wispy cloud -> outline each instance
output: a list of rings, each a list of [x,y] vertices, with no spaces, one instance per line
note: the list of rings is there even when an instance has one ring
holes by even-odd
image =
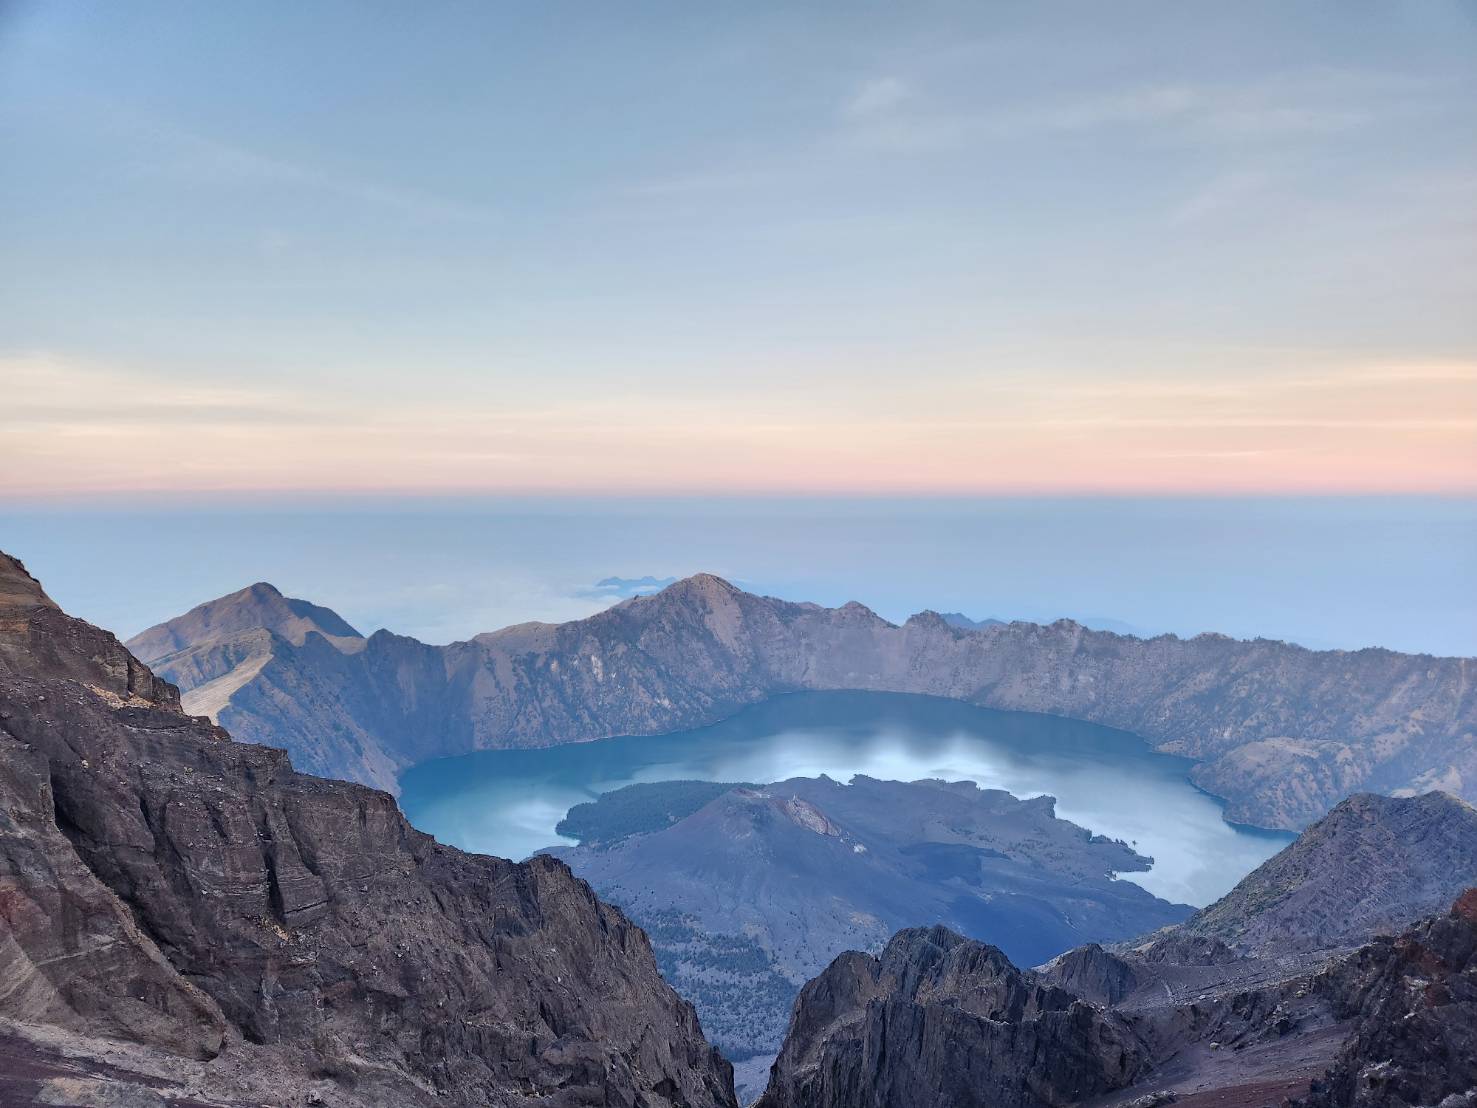
[[[8,390],[0,427],[0,495],[34,496],[113,491],[585,491],[794,491],[795,474],[804,474],[810,491],[1008,491],[1014,488],[1220,491],[1292,488],[1356,491],[1477,491],[1477,363],[1359,364],[1309,373],[1259,371],[1213,382],[1162,376],[1102,378],[1063,372],[981,377],[923,397],[903,378],[858,382],[841,404],[827,382],[797,380],[791,389],[671,390],[666,396],[598,397],[579,404],[549,396],[470,399],[453,405],[395,386],[347,394],[319,385],[297,389],[250,381],[206,381],[78,362],[51,354],[0,358]]]
[[[954,149],[966,142],[973,124],[968,117],[951,113],[921,96],[914,85],[896,76],[883,76],[862,83],[842,100],[839,111],[841,143],[851,148],[877,152],[910,153]]]
[[[664,199],[691,196],[705,196],[775,185],[785,181],[788,175],[776,169],[738,168],[704,170],[641,182],[631,186],[624,191],[631,196]]]
[[[109,426],[149,425],[156,427],[210,423],[269,424],[297,422],[304,414],[289,392],[244,384],[212,384],[106,366],[40,353],[0,357],[0,368],[6,382],[6,405],[0,411],[0,432],[42,432],[50,434],[97,433]]]
[[[844,115],[854,118],[866,118],[889,112],[905,102],[913,95],[912,90],[906,82],[894,76],[884,76],[866,82],[849,97],[843,106]]]
[[[905,152],[954,149],[986,141],[1112,129],[1161,129],[1184,141],[1246,144],[1342,133],[1361,127],[1381,115],[1395,115],[1441,91],[1435,83],[1375,72],[1311,69],[1240,82],[1164,83],[1098,88],[1084,94],[954,105],[918,95],[917,87],[896,75],[874,79],[849,95],[842,105],[843,137],[851,146]]]
[[[455,200],[429,191],[274,152],[265,151],[225,138],[203,136],[159,118],[134,111],[114,101],[99,105],[100,119],[139,144],[139,152],[133,163],[133,172],[141,176],[166,177],[198,186],[253,187],[271,186],[299,190],[333,199],[344,200],[421,221],[449,221],[482,224],[500,224],[503,218],[493,205]]]
[[[1201,186],[1171,211],[1167,221],[1170,226],[1179,227],[1189,225],[1240,207],[1247,201],[1265,192],[1274,180],[1271,174],[1257,170],[1239,170],[1217,176]]]

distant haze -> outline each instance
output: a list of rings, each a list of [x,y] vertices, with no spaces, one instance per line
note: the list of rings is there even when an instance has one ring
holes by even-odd
[[[529,619],[556,621],[587,615],[629,594],[699,570],[718,573],[751,591],[832,605],[858,599],[894,621],[926,608],[969,616],[1046,621],[1065,616],[1107,627],[1286,638],[1314,647],[1379,645],[1409,651],[1477,656],[1477,500],[1415,498],[886,500],[882,499],[527,499],[346,501],[142,510],[99,504],[71,510],[0,507],[0,541],[44,579],[52,596],[67,609],[125,635],[259,580],[333,609],[366,635],[380,627],[442,643]]]

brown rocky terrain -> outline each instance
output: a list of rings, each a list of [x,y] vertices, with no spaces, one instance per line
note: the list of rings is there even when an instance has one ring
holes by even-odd
[[[110,635],[61,613],[19,563],[0,554],[0,979],[1,1061],[24,1072],[6,1091],[47,1103],[500,1104],[603,1104],[657,1108],[733,1105],[730,1067],[704,1039],[693,1011],[661,980],[646,936],[551,857],[519,864],[445,848],[409,827],[387,793],[297,774],[281,750],[237,742],[210,721],[182,714],[174,687],[156,678]]]
[[[1443,1105],[1447,1108],[1467,1108],[1477,1102],[1477,888],[1460,897],[1448,914],[1430,919],[1397,938],[1380,939],[1333,969],[1325,988],[1334,997],[1340,1014],[1353,1021],[1357,1030],[1342,1047],[1328,1075],[1314,1082],[1311,1094],[1295,1108],[1403,1108],[1408,1105]]]
[[[899,933],[880,959],[844,954],[802,992],[760,1108],[901,1108],[922,1103],[976,1108],[1004,1103],[1032,1108],[1088,1104],[1096,1108],[1152,1108],[1173,1103],[1199,1108],[1254,1108],[1294,1099],[1293,1108],[1466,1108],[1477,1085],[1477,894],[1466,892],[1449,912],[1419,923],[1398,938],[1380,937],[1353,952],[1319,957],[1240,958],[1213,944],[1170,945],[1122,956],[1092,946],[1070,953],[1039,972],[1017,970],[995,949],[940,929]]]
[[[213,714],[240,739],[285,747],[303,769],[393,789],[400,770],[427,759],[480,749],[557,744],[625,734],[652,734],[706,725],[780,692],[852,689],[934,694],[989,707],[1063,715],[1133,731],[1161,750],[1194,758],[1196,783],[1228,800],[1228,818],[1272,828],[1299,830],[1351,792],[1415,793],[1437,788],[1477,800],[1477,661],[1371,650],[1316,652],[1273,640],[1238,641],[1217,635],[1144,639],[1091,630],[1070,622],[960,628],[929,612],[894,626],[856,602],[832,609],[750,595],[710,575],[700,575],[570,624],[523,624],[439,648],[381,631],[364,640],[343,636],[335,623],[301,611],[285,633],[275,600],[253,625],[244,593],[205,606],[132,640],[159,673],[180,683],[190,706]]]
[[[844,953],[802,991],[760,1108],[895,1108],[924,1103],[980,1108],[1002,1102],[1042,1108],[1089,1102],[1096,1108],[1152,1108],[1175,1101],[1202,1108],[1252,1108],[1304,1096],[1299,1108],[1414,1108],[1477,1088],[1477,889],[1462,891],[1477,864],[1474,812],[1452,797],[1435,794],[1407,800],[1360,795],[1344,802],[1210,908],[1137,944],[1111,950],[1089,943],[1033,971],[1016,970],[999,950],[943,930],[899,932],[880,959]],[[1068,1047],[1043,1039],[1042,1013],[1074,1010],[1060,996],[1076,1000],[1076,1037]],[[1457,906],[1421,920],[1432,895]],[[1013,1007],[997,1002],[1004,995],[1049,998]]]
[[[873,1108],[936,1105],[1012,1108],[1075,1104],[1129,1085],[1151,1064],[1146,1046],[1122,1018],[1032,974],[1017,970],[1000,951],[940,927],[899,931],[878,958],[852,952],[839,957],[800,993],[787,1037],[758,1108]]]

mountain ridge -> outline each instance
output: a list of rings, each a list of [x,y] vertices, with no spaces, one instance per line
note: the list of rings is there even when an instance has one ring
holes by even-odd
[[[1221,941],[1241,955],[1356,946],[1379,932],[1394,933],[1452,903],[1461,891],[1477,884],[1477,808],[1445,792],[1435,791],[1415,797],[1395,798],[1359,793],[1343,800],[1290,844],[1241,880],[1231,892],[1178,927],[1178,931]]]
[[[189,700],[193,708],[215,707],[214,716],[242,739],[286,747],[306,770],[395,790],[398,772],[423,760],[490,748],[549,745],[626,734],[655,734],[712,723],[763,699],[788,691],[851,689],[935,694],[987,707],[1062,715],[1134,731],[1158,750],[1193,758],[1195,783],[1226,800],[1228,819],[1297,831],[1353,791],[1422,792],[1438,787],[1477,800],[1477,660],[1401,654],[1380,648],[1323,652],[1267,639],[1237,640],[1213,633],[1140,639],[1092,630],[1065,619],[1046,625],[1017,622],[974,631],[951,627],[937,613],[921,613],[894,625],[855,601],[834,609],[755,596],[714,575],[698,573],[652,595],[633,597],[585,619],[562,624],[524,624],[438,647],[379,630],[354,650],[322,649],[310,633],[299,646],[279,635],[248,650],[238,638],[209,636],[153,661],[190,698],[197,688],[232,671],[243,679]],[[164,638],[156,627],[132,641],[148,647]]]

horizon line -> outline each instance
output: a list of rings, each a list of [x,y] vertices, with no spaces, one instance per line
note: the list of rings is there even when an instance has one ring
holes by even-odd
[[[861,489],[851,488],[610,488],[595,486],[576,488],[344,488],[322,487],[290,489],[250,488],[113,489],[53,491],[0,491],[0,510],[88,507],[126,508],[133,505],[195,507],[336,502],[358,505],[380,502],[608,502],[759,501],[792,502],[818,501],[851,502],[923,501],[941,503],[971,501],[1295,501],[1300,500],[1477,501],[1477,485],[1418,488],[1358,488],[1336,487],[1271,488],[1084,487],[1030,486],[964,488],[910,487]]]

